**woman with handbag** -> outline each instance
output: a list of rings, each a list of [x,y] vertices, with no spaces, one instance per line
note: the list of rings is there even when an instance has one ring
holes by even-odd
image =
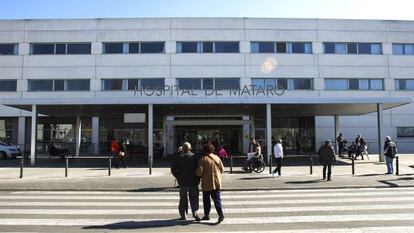
[[[116,166],[117,170],[122,162],[124,168],[127,168],[126,161],[126,150],[127,142],[128,141],[119,139],[119,144],[118,149],[119,147],[118,158],[118,162]]]

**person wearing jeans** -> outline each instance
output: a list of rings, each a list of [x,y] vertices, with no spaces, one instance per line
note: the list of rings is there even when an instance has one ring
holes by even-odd
[[[198,167],[195,173],[202,178],[203,203],[204,207],[204,217],[200,220],[210,220],[209,216],[211,208],[210,198],[213,200],[217,213],[219,217],[217,223],[218,224],[224,220],[224,216],[222,208],[220,193],[221,185],[221,173],[223,172],[224,168],[221,160],[218,156],[214,154],[215,150],[214,146],[208,144],[203,147],[203,155],[199,161]]]
[[[397,151],[396,145],[395,143],[391,141],[391,137],[389,136],[387,136],[384,145],[384,152],[386,165],[387,169],[387,173],[385,174],[393,174],[393,159],[395,158]]]

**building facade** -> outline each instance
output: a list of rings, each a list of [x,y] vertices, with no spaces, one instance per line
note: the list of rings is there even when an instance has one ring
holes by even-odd
[[[347,140],[352,141],[360,132],[368,143],[371,153],[377,153],[384,137],[388,135],[395,139],[401,153],[414,153],[414,106],[411,102],[414,95],[414,21],[364,20],[288,19],[232,18],[144,18],[139,19],[70,19],[48,20],[0,20],[0,135],[36,154],[47,153],[50,143],[57,143],[69,148],[77,154],[99,154],[107,151],[109,143],[113,138],[126,137],[132,142],[134,152],[153,154],[155,149],[165,156],[174,153],[176,146],[188,139],[197,150],[210,139],[235,153],[245,153],[248,149],[250,137],[254,137],[267,146],[273,139],[281,138],[289,154],[313,152],[327,138],[334,140],[337,133],[342,132]]]

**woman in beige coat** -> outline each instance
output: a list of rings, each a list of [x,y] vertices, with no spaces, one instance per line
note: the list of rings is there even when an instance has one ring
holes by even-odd
[[[209,215],[211,208],[210,196],[212,200],[213,199],[216,210],[219,217],[217,223],[221,223],[224,219],[220,196],[221,182],[221,173],[223,172],[224,168],[223,164],[218,156],[214,154],[215,150],[214,146],[206,144],[203,149],[203,155],[200,160],[196,172],[196,174],[202,178],[203,203],[204,209],[204,217],[200,220],[210,220]]]

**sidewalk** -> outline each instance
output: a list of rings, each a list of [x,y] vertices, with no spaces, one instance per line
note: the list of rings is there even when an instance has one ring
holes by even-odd
[[[369,187],[375,188],[382,187],[401,187],[414,186],[414,154],[400,155],[400,176],[392,175],[385,175],[386,170],[385,163],[378,163],[378,155],[370,155],[370,160],[356,160],[355,175],[351,176],[351,161],[347,159],[338,159],[337,164],[333,169],[333,181],[329,182],[321,180],[322,168],[316,160],[312,176],[308,165],[282,166],[283,176],[275,177],[269,174],[269,167],[261,174],[253,173],[249,174],[243,173],[240,167],[233,168],[233,174],[229,174],[230,168],[226,167],[222,177],[223,183],[223,190],[256,190],[279,189],[307,189],[330,188]],[[68,178],[64,178],[66,170],[62,167],[28,167],[24,169],[24,179],[19,179],[19,167],[0,167],[0,191],[21,190],[65,190],[102,191],[174,191],[175,181],[170,172],[168,167],[152,169],[152,175],[148,174],[148,168],[112,169],[112,174],[109,178],[107,167],[69,168]]]

